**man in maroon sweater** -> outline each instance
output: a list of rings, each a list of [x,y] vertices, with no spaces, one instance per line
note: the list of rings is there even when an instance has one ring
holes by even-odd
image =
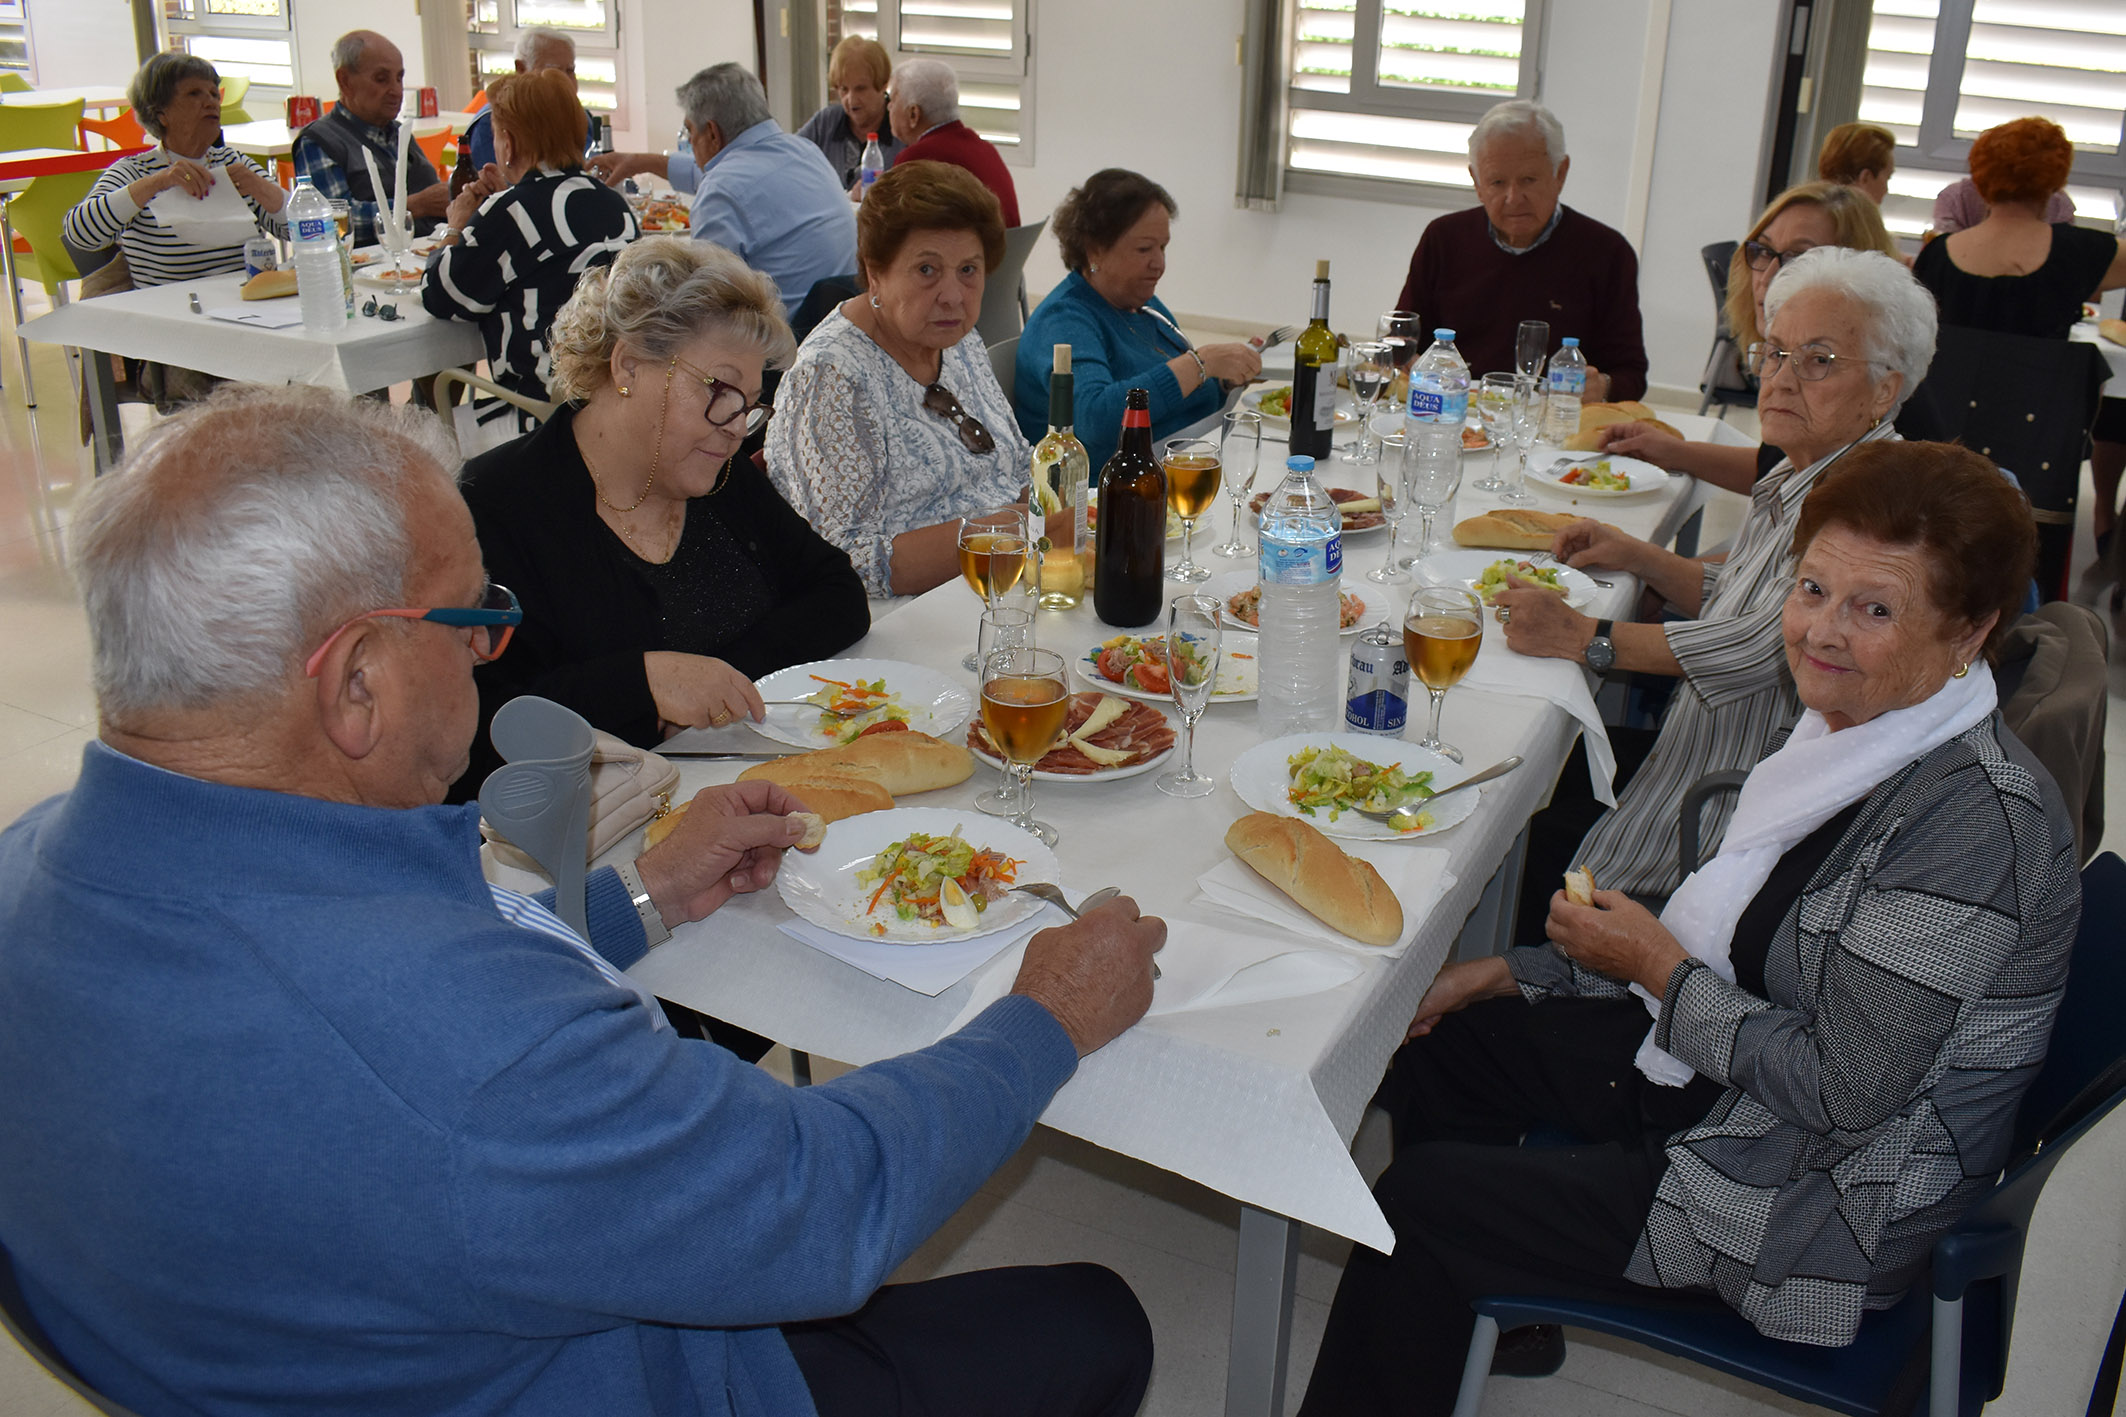
[[[926,160],[947,162],[969,169],[998,199],[1007,228],[1021,224],[1013,179],[996,148],[959,120],[957,80],[950,67],[937,60],[917,59],[903,62],[894,72],[887,114],[893,135],[907,145],[895,160],[895,165]]]
[[[1561,124],[1546,108],[1520,99],[1497,104],[1479,121],[1470,138],[1470,171],[1481,206],[1437,218],[1424,227],[1398,306],[1419,313],[1427,330],[1450,327],[1474,375],[1512,369],[1517,328],[1524,319],[1548,322],[1553,353],[1565,336],[1578,336],[1589,363],[1587,401],[1639,399],[1647,389],[1647,365],[1638,300],[1636,255],[1622,234],[1558,201],[1569,167]]]

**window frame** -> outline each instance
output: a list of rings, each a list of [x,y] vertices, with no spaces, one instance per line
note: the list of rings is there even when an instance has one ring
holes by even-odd
[[[1940,0],[1916,149],[1918,160],[1914,166],[1962,173],[1968,170],[1968,157],[1974,140],[1955,136],[1954,121],[1963,96],[1963,78],[1968,62],[1968,50],[1977,0]],[[2126,113],[2122,113],[2120,137],[2111,152],[2076,146],[2074,175],[2085,185],[2102,185],[2089,179],[2107,179],[2111,184],[2126,181]],[[2064,41],[2073,31],[2060,31]]]
[[[514,61],[516,42],[526,30],[554,28],[574,39],[577,55],[611,63],[613,70],[614,107],[604,115],[614,129],[631,128],[631,97],[628,85],[628,63],[620,44],[625,0],[604,0],[606,19],[601,29],[567,29],[557,26],[520,23],[517,17],[518,0],[495,0],[498,15],[496,32],[490,34],[476,27],[476,0],[466,0],[468,58],[474,90],[482,93],[492,76],[481,69],[481,54],[501,54]]]
[[[876,0],[875,10],[854,11],[845,5],[830,8],[828,15],[828,47],[850,32],[849,19],[859,14],[875,18],[877,40],[897,69],[908,58],[934,59],[949,65],[964,87],[967,82],[1008,84],[1016,88],[1019,99],[1018,142],[996,146],[1007,166],[1024,167],[1035,163],[1035,82],[1033,60],[1036,0],[998,0],[1011,8],[1012,47],[1008,52],[982,52],[934,46],[911,48],[902,44],[902,0]]]
[[[187,38],[222,39],[253,42],[279,40],[286,46],[290,83],[285,87],[252,79],[251,92],[262,100],[271,99],[271,113],[278,114],[286,98],[301,91],[304,83],[292,14],[293,0],[276,0],[277,15],[205,15],[205,0],[198,0],[198,18],[185,19],[176,13],[187,0],[159,0],[154,10],[165,45],[191,53]],[[258,110],[250,110],[251,95],[246,96],[246,109],[258,117]]]
[[[0,69],[22,74],[34,83],[36,72],[36,54],[28,8],[28,0],[0,0],[0,34],[11,34],[20,40],[23,56],[20,65],[0,60]]]

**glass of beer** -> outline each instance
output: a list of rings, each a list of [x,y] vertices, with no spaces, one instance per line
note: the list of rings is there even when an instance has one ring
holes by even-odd
[[[1216,790],[1215,777],[1195,773],[1193,766],[1193,737],[1196,724],[1206,707],[1218,675],[1221,656],[1221,600],[1211,596],[1183,595],[1170,602],[1167,636],[1170,693],[1184,720],[1184,763],[1178,771],[1169,771],[1154,781],[1161,792],[1184,799],[1204,796]]]
[[[1054,828],[1033,818],[1034,798],[1032,779],[1035,764],[1062,740],[1067,724],[1070,700],[1063,658],[1055,652],[1031,647],[999,651],[982,668],[981,721],[992,743],[1011,766],[1020,794],[1020,810],[1013,823],[1053,848],[1058,838]]]
[[[1482,641],[1482,604],[1475,592],[1460,586],[1427,586],[1414,591],[1404,625],[1406,655],[1416,677],[1426,687],[1431,703],[1431,728],[1418,745],[1460,763],[1463,753],[1440,739],[1441,713],[1446,692],[1463,678],[1473,664]]]
[[[1212,548],[1214,554],[1228,558],[1254,555],[1254,549],[1242,537],[1243,502],[1252,487],[1258,471],[1262,424],[1260,415],[1244,409],[1236,409],[1224,415],[1222,453],[1223,475],[1232,506],[1231,536],[1227,543]]]
[[[1032,647],[1034,642],[1034,617],[1032,609],[1006,605],[983,611],[980,619],[977,656],[983,664],[998,654]],[[1000,785],[995,789],[978,794],[974,800],[976,809],[988,815],[1016,817],[1022,809],[1016,782],[1007,763],[1003,769]]]
[[[1184,552],[1180,562],[1166,570],[1166,578],[1190,584],[1210,578],[1210,569],[1193,563],[1190,554],[1195,521],[1214,505],[1221,485],[1222,467],[1218,445],[1207,439],[1173,438],[1165,443],[1161,465],[1166,479],[1168,507],[1183,522]]]
[[[1012,505],[961,518],[958,536],[958,559],[962,577],[989,609],[997,608],[1000,598],[1018,583],[1027,566],[1032,546],[1028,508],[1022,505]],[[976,650],[963,659],[963,668],[978,675],[982,670],[979,641]]]

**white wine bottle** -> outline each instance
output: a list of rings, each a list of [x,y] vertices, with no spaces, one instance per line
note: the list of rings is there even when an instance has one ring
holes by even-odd
[[[1072,529],[1068,540],[1040,539],[1039,604],[1048,609],[1076,608],[1083,596],[1091,559],[1088,533],[1089,455],[1074,433],[1074,383],[1071,371],[1071,345],[1058,343],[1053,350],[1048,431],[1031,452],[1031,484],[1039,513],[1068,512]]]
[[[1329,261],[1317,261],[1311,320],[1294,345],[1294,375],[1289,415],[1289,453],[1308,456],[1323,464],[1330,457],[1337,395],[1338,343],[1328,324],[1329,293]]]

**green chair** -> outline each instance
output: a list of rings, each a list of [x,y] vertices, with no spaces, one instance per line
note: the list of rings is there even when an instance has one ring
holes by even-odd
[[[254,121],[244,106],[244,100],[253,81],[248,77],[242,76],[224,77],[221,82],[222,112],[221,121],[226,126]]]
[[[41,285],[55,308],[67,303],[65,284],[81,274],[61,239],[61,225],[67,213],[86,198],[100,171],[39,176],[7,203],[4,230],[11,234],[13,283],[10,291],[17,328],[26,406],[36,405],[26,340],[19,335],[21,320],[20,282],[26,278]]]
[[[9,69],[0,71],[0,92],[29,92],[33,87],[28,78],[19,71]]]
[[[78,99],[65,103],[0,105],[0,151],[39,148],[78,150],[81,146],[78,130],[84,107],[83,102]]]

